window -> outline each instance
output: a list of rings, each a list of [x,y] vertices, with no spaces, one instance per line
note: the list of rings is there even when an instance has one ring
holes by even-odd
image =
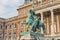
[[[9,33],[9,36],[11,36],[11,33]]]
[[[9,40],[11,40],[11,36],[9,36]]]
[[[4,39],[6,40],[7,38],[7,34],[5,32],[4,36],[5,34]]]
[[[7,25],[5,27],[7,30]]]
[[[22,26],[21,23],[24,21],[21,21],[20,24],[20,31],[22,34],[23,30],[23,26],[22,28],[23,24]]]
[[[4,34],[0,33],[0,40],[2,40],[3,35]]]
[[[60,39],[56,39],[59,40],[60,40]]]
[[[0,25],[0,29],[2,29],[2,25]]]
[[[7,36],[6,32],[4,35]]]
[[[14,32],[14,40],[16,40],[16,32]]]
[[[31,2],[32,0],[29,1]]]
[[[51,39],[54,40],[54,38]]]
[[[0,37],[1,39],[1,35],[2,35],[0,32]]]
[[[9,40],[11,40],[11,31],[9,34]]]
[[[14,32],[14,37],[16,37],[16,32]]]
[[[2,34],[0,32],[0,40],[2,40]]]
[[[11,29],[11,24],[10,27]]]
[[[16,23],[14,23],[14,28],[16,28]]]

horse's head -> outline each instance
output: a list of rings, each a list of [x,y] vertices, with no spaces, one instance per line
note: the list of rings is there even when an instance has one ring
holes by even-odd
[[[29,11],[31,15],[35,15],[35,11],[31,9]]]

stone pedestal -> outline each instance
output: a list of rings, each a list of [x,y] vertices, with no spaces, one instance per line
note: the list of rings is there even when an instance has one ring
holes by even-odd
[[[26,32],[22,33],[22,35],[20,39],[21,40],[45,40],[44,35],[44,34],[37,33],[31,32]]]

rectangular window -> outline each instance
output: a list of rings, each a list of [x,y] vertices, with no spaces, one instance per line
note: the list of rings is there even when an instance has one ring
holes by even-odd
[[[1,32],[0,34],[0,40],[2,40],[3,35],[2,34]]]
[[[11,33],[9,33],[9,36],[11,36]]]
[[[29,1],[31,2],[32,0]]]
[[[11,40],[11,36],[9,36],[9,40]]]
[[[1,33],[0,36],[1,38]]]
[[[0,25],[0,29],[2,29],[2,25]]]
[[[4,40],[8,39],[7,38],[7,34],[5,32],[4,36]]]
[[[9,33],[9,40],[11,40],[11,33]]]
[[[5,29],[7,29],[7,25],[6,24]]]
[[[16,33],[14,33],[14,38],[16,38]]]
[[[14,32],[14,40],[18,40],[16,38],[16,32]]]

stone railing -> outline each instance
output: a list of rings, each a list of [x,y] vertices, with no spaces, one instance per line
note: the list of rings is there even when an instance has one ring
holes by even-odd
[[[38,6],[36,7],[33,8],[35,9],[41,9],[52,6],[60,4],[60,0],[56,0],[54,1],[52,0],[52,1],[45,3],[38,4]]]

